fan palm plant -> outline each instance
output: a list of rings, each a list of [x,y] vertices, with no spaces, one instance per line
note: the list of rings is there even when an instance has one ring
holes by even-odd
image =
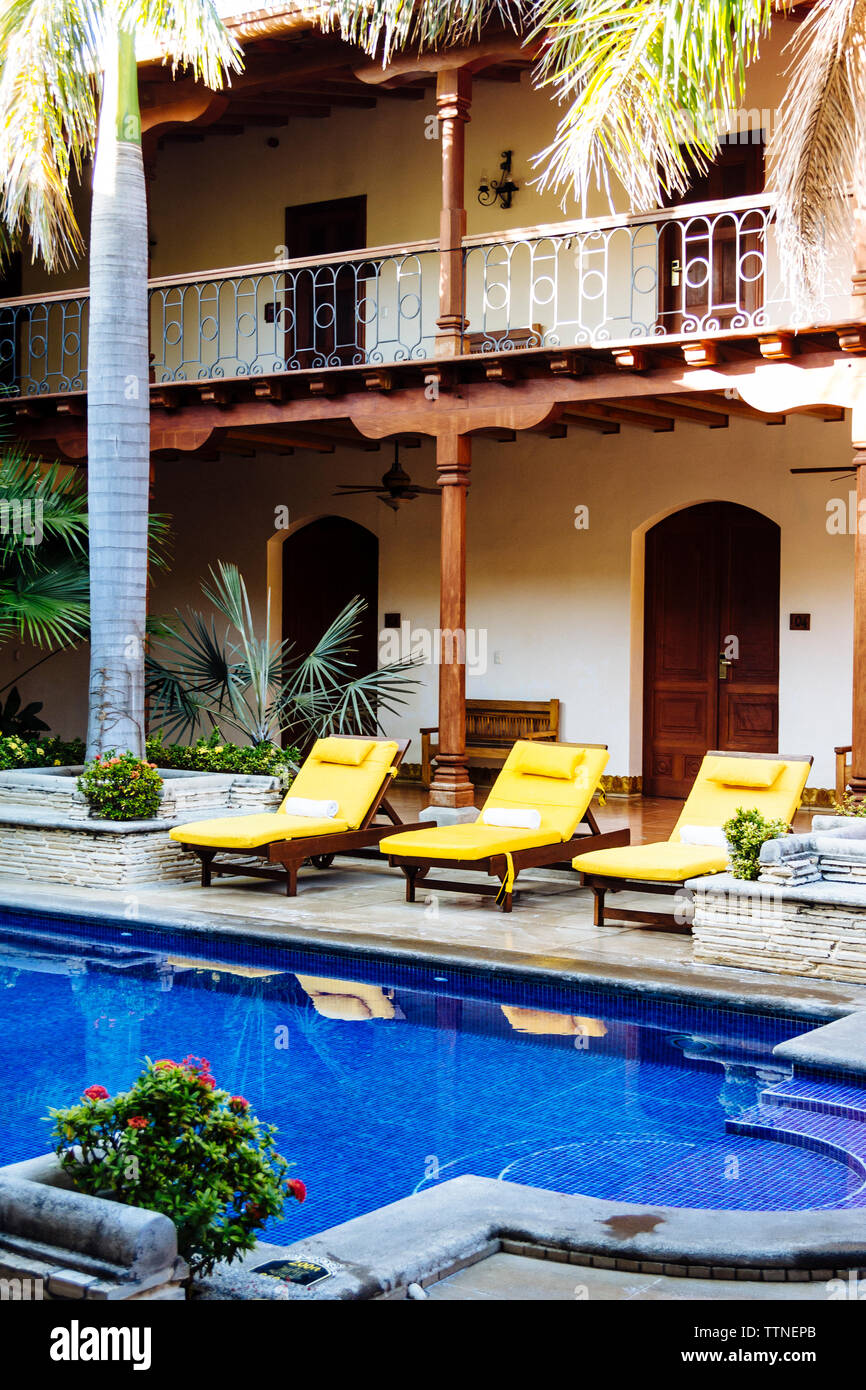
[[[534,79],[565,106],[553,142],[537,156],[540,187],[573,188],[581,203],[595,182],[609,191],[618,182],[634,210],[645,211],[686,190],[695,171],[702,172],[714,156],[731,110],[743,104],[747,73],[772,25],[799,8],[794,0],[540,0],[342,0],[325,0],[321,22],[386,61],[395,50],[411,45],[441,47],[466,41],[489,22],[507,24],[541,46]],[[778,245],[789,293],[804,314],[820,299],[827,258],[852,246],[851,185],[857,209],[864,205],[866,157],[866,0],[818,0],[805,16],[791,44],[787,89],[778,109],[767,158],[776,196]],[[859,230],[866,260],[866,229]]]
[[[297,653],[289,642],[273,640],[269,601],[262,636],[257,635],[245,582],[237,567],[220,561],[201,591],[215,612],[208,618],[197,609],[178,614],[165,627],[165,641],[159,656],[152,652],[147,659],[147,686],[152,722],[164,735],[189,737],[209,723],[230,728],[255,744],[274,743],[289,730],[296,741],[329,733],[375,733],[381,712],[395,713],[405,702],[406,691],[416,683],[411,675],[414,659],[387,664],[370,672],[357,672],[355,647],[365,602],[356,597],[334,620],[309,653]],[[225,630],[218,631],[216,614],[227,620]]]
[[[72,207],[71,181],[93,155],[93,190],[90,231],[90,309],[88,339],[88,455],[91,658],[88,757],[110,746],[144,754],[144,646],[146,617],[149,436],[147,269],[147,221],[134,37],[137,26],[159,40],[168,58],[212,86],[220,85],[227,70],[240,64],[237,51],[209,0],[0,0],[0,216],[10,243],[28,243],[50,270],[69,264],[84,248]]]

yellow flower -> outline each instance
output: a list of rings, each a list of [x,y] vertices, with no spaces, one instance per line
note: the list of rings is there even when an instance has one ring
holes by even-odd
[[[55,759],[54,762],[54,766],[60,766],[61,764],[59,759]]]

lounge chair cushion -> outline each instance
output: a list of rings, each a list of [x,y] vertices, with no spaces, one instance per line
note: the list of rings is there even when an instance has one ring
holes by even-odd
[[[338,819],[316,819],[292,816],[278,811],[273,813],[227,816],[174,827],[169,832],[171,838],[181,843],[227,849],[254,849],[273,842],[343,832],[349,829],[348,822]]]
[[[767,819],[781,819],[790,824],[798,807],[811,765],[805,760],[715,758],[709,755],[703,761],[671,836],[671,840],[679,840],[679,830],[682,825],[722,826],[741,806],[746,809],[757,809]],[[728,777],[749,775],[754,778],[769,778],[769,785],[748,787],[717,782],[712,776],[722,764],[735,765],[750,765],[751,773],[726,773]]]
[[[721,757],[707,760],[707,769],[704,775],[710,780],[723,786],[756,789],[768,789],[775,783],[784,766],[783,762],[769,759]]]
[[[515,770],[523,774],[571,780],[577,765],[584,755],[584,749],[562,745],[538,743],[531,741],[521,741],[520,751]]]
[[[688,845],[678,842],[663,842],[590,851],[576,857],[572,862],[575,869],[589,874],[616,878],[666,882],[680,882],[699,875],[721,872],[727,867],[728,857],[724,851],[712,847]]]
[[[364,740],[331,736],[317,741],[316,747],[317,757],[321,762],[352,766],[360,766],[368,757],[375,745],[373,740]]]
[[[380,841],[379,848],[383,853],[432,861],[443,859],[478,861],[492,855],[560,842],[558,834],[552,840],[550,832],[498,828],[475,822],[452,825],[431,826],[429,830],[408,831],[387,836]]]
[[[353,747],[353,741],[346,739],[323,739],[314,744],[290,789],[289,796],[315,800],[336,801],[339,807],[339,818],[346,823],[345,828],[357,829],[361,826],[388,770],[393,764],[399,748],[395,741],[357,741],[357,748],[370,748],[360,764],[330,761],[335,743]]]
[[[535,808],[541,813],[541,831],[547,832],[547,839],[538,842],[544,843],[570,839],[587,810],[609,757],[606,748],[565,748],[561,745],[546,745],[544,751],[548,753],[565,753],[573,760],[573,771],[570,778],[529,773],[523,770],[523,760],[527,752],[541,752],[541,746],[525,740],[516,742],[492,788],[485,805],[485,810],[509,810]]]

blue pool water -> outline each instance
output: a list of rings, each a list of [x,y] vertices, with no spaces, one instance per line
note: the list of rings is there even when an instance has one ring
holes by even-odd
[[[0,1162],[7,1163],[47,1151],[47,1107],[74,1102],[90,1083],[123,1090],[135,1077],[143,1057],[208,1056],[219,1085],[246,1096],[260,1116],[279,1127],[279,1145],[310,1189],[305,1205],[292,1204],[270,1238],[287,1243],[459,1174],[472,1173],[563,1191],[637,1202],[746,1209],[845,1206],[862,1183],[845,1164],[810,1150],[725,1133],[725,1121],[753,1106],[760,1091],[786,1074],[771,1053],[774,1044],[811,1026],[803,1020],[687,1006],[643,998],[321,954],[302,954],[244,942],[85,924],[21,914],[0,925]]]

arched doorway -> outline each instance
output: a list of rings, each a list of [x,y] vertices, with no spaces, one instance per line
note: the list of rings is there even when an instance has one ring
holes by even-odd
[[[357,671],[371,671],[378,664],[378,538],[363,526],[346,518],[329,515],[311,521],[287,535],[282,547],[282,632],[284,640],[292,643],[296,654],[309,652],[321,635],[347,604],[357,596],[367,601],[362,617],[354,661]]]
[[[780,533],[775,522],[748,507],[711,501],[675,512],[647,531],[645,582],[643,785],[644,794],[677,798],[687,794],[706,750],[712,748],[769,752],[777,751],[778,715]]]

